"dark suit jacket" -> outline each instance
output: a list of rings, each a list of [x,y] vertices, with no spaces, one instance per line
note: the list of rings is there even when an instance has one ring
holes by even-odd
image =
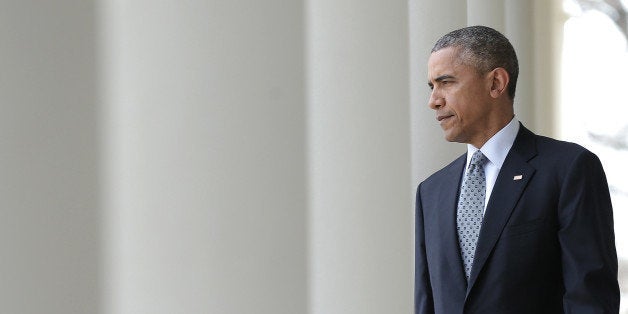
[[[468,285],[465,281],[456,230],[456,206],[466,155],[462,156],[421,183],[418,187],[416,205],[415,274],[415,313],[482,313],[488,314],[509,313],[619,313],[619,290],[617,280],[617,260],[614,241],[612,209],[606,178],[599,160],[593,153],[573,143],[562,142],[536,135],[521,126],[515,141],[499,173],[486,210],[479,237],[472,271]]]

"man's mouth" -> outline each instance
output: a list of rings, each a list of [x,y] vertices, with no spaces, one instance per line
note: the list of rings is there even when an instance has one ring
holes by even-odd
[[[441,122],[442,122],[454,116],[452,115],[438,115],[437,118],[438,121]]]

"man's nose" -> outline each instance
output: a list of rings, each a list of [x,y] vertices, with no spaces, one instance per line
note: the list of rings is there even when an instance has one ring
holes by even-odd
[[[433,89],[430,95],[430,98],[428,104],[431,109],[435,110],[443,106],[444,104],[444,99],[436,89]]]

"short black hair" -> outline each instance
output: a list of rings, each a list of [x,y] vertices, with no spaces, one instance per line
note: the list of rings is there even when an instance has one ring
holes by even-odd
[[[515,51],[512,45],[506,37],[495,29],[484,26],[471,26],[452,31],[440,38],[433,47],[432,52],[435,52],[445,48],[452,47],[459,50],[458,53],[464,63],[474,67],[483,75],[496,68],[501,67],[505,69],[509,75],[510,79],[507,89],[509,97],[514,100],[519,69],[518,60]]]

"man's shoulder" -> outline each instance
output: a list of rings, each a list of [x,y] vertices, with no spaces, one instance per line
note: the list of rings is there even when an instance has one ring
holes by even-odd
[[[569,153],[579,153],[588,150],[579,144],[573,142],[561,140],[541,135],[535,135],[538,149],[543,150],[556,150],[563,151]]]
[[[562,178],[576,170],[586,167],[591,167],[597,169],[601,169],[601,163],[598,157],[591,151],[579,144],[573,142],[555,139],[550,137],[535,134],[528,130],[525,130],[518,135],[509,155],[513,158],[518,155],[518,159],[527,163],[537,170]]]
[[[572,142],[557,139],[542,135],[537,134],[528,129],[522,124],[521,125],[519,132],[515,139],[512,149],[517,150],[526,150],[533,149],[542,152],[550,152],[559,151],[565,153],[579,153],[587,150],[580,145]]]
[[[536,142],[536,148],[540,157],[552,157],[558,161],[566,162],[579,157],[583,157],[598,158],[595,154],[581,145],[573,142],[555,139],[550,137],[539,135],[534,135]]]

